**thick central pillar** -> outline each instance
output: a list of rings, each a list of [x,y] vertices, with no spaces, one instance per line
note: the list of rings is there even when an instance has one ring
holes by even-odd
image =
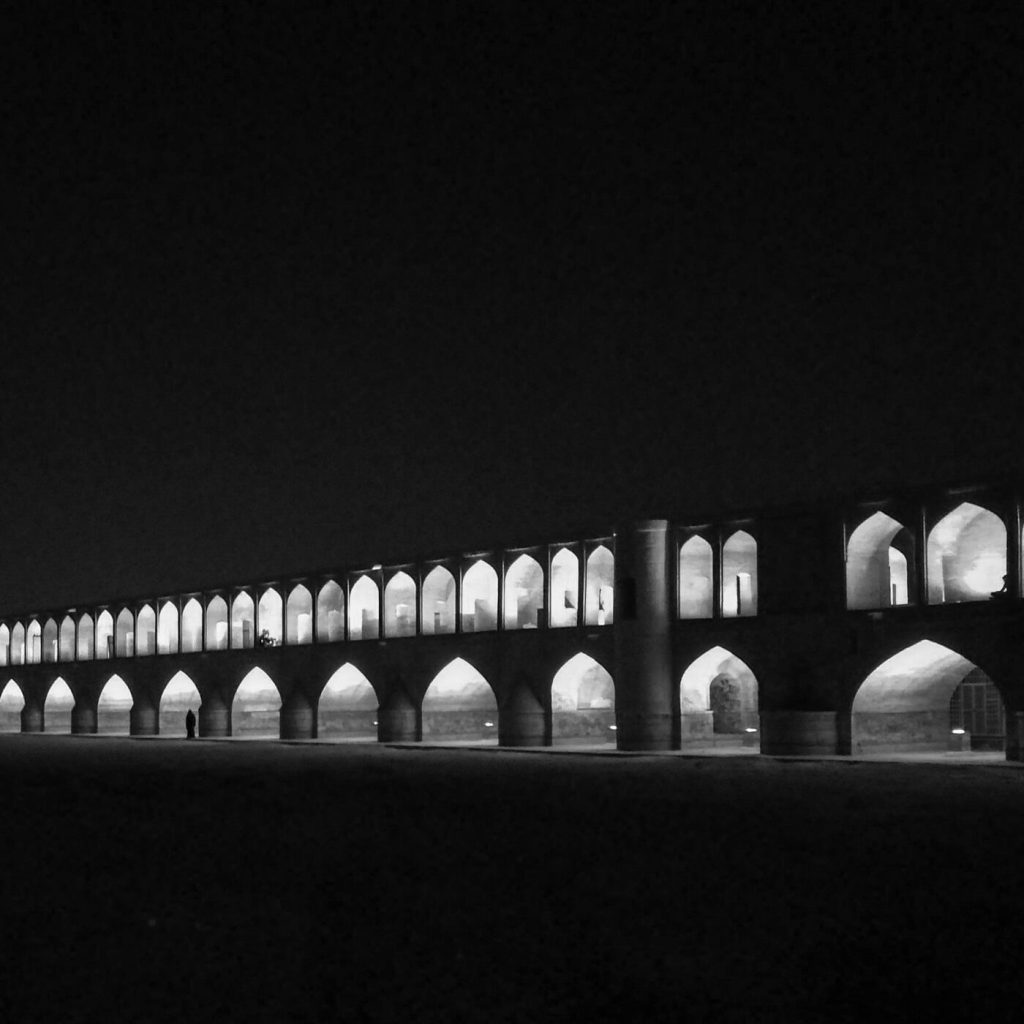
[[[672,739],[671,558],[668,521],[662,520],[645,520],[630,524],[616,532],[614,638],[614,677],[616,701],[617,747],[624,750],[649,750],[672,749]]]

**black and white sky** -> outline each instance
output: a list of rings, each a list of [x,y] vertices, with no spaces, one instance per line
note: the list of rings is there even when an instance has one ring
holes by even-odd
[[[1020,470],[1023,401],[1022,17],[964,5],[826,4],[207,3],[188,13],[178,5],[34,3],[3,14],[0,432],[0,608],[17,611],[309,570],[603,530],[632,515],[682,516],[937,480],[979,480]]]

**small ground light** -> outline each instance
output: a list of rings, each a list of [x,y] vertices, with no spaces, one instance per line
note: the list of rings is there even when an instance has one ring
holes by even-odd
[[[962,728],[955,728],[951,730],[953,735],[964,735],[966,731]]]
[[[373,725],[375,726],[379,725],[378,720],[373,720]]]
[[[494,723],[491,721],[485,721],[484,726],[488,728],[489,728],[493,727]]]
[[[745,733],[752,734],[757,732],[758,730],[752,727],[748,727],[744,729]]]
[[[617,731],[617,725],[612,724],[608,727],[610,731]]]

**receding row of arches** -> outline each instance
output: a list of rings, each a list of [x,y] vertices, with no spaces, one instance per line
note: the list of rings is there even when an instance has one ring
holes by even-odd
[[[971,502],[962,502],[932,526],[926,537],[925,598],[929,605],[984,600],[1003,590],[1008,570],[1008,533],[1005,522],[995,512]],[[884,511],[878,510],[866,518],[849,534],[846,550],[847,607],[851,609],[874,609],[917,603],[920,570],[914,533],[912,529]]]
[[[678,580],[677,609],[679,618],[686,619],[712,618],[716,613],[724,617],[756,616],[758,596],[757,541],[746,530],[735,530],[717,550],[703,534],[695,533],[680,545],[678,553]],[[721,585],[716,595],[716,579]]]
[[[261,643],[291,645],[404,636],[497,630],[499,606],[503,609],[502,628],[510,630],[583,625],[601,626],[612,623],[614,590],[614,556],[605,545],[597,545],[582,563],[571,547],[558,548],[547,572],[532,554],[522,553],[505,570],[503,600],[499,602],[498,571],[484,558],[471,563],[458,581],[449,567],[437,564],[424,577],[420,588],[409,572],[396,571],[382,587],[372,573],[357,576],[346,589],[336,580],[325,581],[314,595],[303,583],[296,584],[284,598],[272,585],[255,595],[242,591],[228,599],[218,594],[208,598],[204,607],[198,598],[144,605],[135,612],[131,607],[62,617],[0,626],[0,665],[97,660],[125,657],[251,648]]]

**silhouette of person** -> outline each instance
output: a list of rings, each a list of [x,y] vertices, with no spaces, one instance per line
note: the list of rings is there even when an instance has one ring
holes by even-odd
[[[185,718],[186,734],[189,739],[195,738],[196,717],[191,708],[187,712]]]
[[[1002,578],[1002,586],[1000,590],[991,593],[991,598],[1003,598],[1009,596],[1008,587],[1008,574],[1004,574]]]

